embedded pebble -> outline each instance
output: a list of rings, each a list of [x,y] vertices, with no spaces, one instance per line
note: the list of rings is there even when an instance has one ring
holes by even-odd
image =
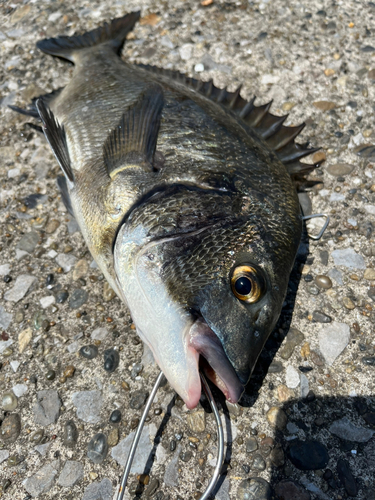
[[[86,276],[88,272],[89,267],[88,263],[86,259],[80,259],[75,263],[73,273],[73,279],[76,280]]]
[[[5,392],[2,396],[1,402],[1,406],[4,411],[13,411],[18,405],[18,400],[16,396],[13,393],[9,392]]]
[[[2,276],[9,275],[11,271],[11,265],[9,264],[1,264],[0,267],[0,276]]]
[[[44,436],[44,430],[42,429],[40,429],[36,431],[30,436],[30,441],[34,444],[39,444],[42,439]]]
[[[335,421],[331,424],[329,428],[329,432],[344,440],[363,443],[363,442],[367,442],[371,439],[374,434],[374,431],[364,427],[355,426],[347,417],[343,417],[343,418]]]
[[[117,427],[115,428],[114,428],[109,432],[108,439],[108,445],[109,447],[113,447],[117,445],[119,440],[119,431]]]
[[[100,413],[103,403],[103,397],[101,392],[96,390],[90,391],[82,391],[73,393],[71,397],[72,401],[74,405],[77,409],[77,417],[84,421],[88,423],[98,423],[100,420]]]
[[[109,373],[111,373],[115,371],[119,364],[120,359],[118,350],[114,349],[115,348],[111,348],[104,351],[104,370],[108,372]]]
[[[28,389],[28,386],[25,384],[16,384],[16,385],[12,387],[12,389],[16,397],[18,398],[22,396],[27,393]]]
[[[83,289],[75,289],[70,295],[68,304],[71,309],[77,309],[87,302],[88,298],[88,293]]]
[[[339,163],[337,164],[331,165],[326,168],[326,171],[333,176],[337,177],[346,176],[350,174],[354,169],[354,166],[349,164],[343,163]]]
[[[56,303],[58,304],[60,304],[65,303],[69,296],[69,293],[65,290],[62,290],[57,293],[56,294]]]
[[[113,500],[112,482],[106,478],[99,482],[93,483],[86,487],[82,500]]]
[[[74,421],[73,420],[69,420],[65,423],[64,427],[64,431],[63,444],[66,446],[71,448],[75,446],[77,442],[78,438],[78,430],[76,425]]]
[[[134,458],[131,469],[131,474],[139,474],[143,473],[145,465],[145,457],[148,457],[153,447],[149,437],[150,433],[150,426],[145,426],[142,433]],[[123,467],[125,465],[135,433],[133,430],[126,438],[120,441],[118,445],[113,448],[111,452],[111,456]]]
[[[82,463],[77,461],[71,460],[67,460],[61,472],[57,481],[58,484],[63,487],[71,487],[78,483],[83,477],[84,471]]]
[[[85,346],[83,346],[79,351],[80,355],[85,358],[90,360],[96,358],[98,355],[98,347],[92,344]]]
[[[198,410],[193,412],[189,412],[187,415],[187,423],[190,429],[193,433],[197,433],[204,432],[206,428],[206,416],[204,410]]]
[[[337,463],[337,473],[340,480],[343,485],[346,492],[349,496],[354,497],[358,494],[358,486],[350,468],[348,461],[343,459],[339,459]]]
[[[42,456],[46,456],[46,455],[51,447],[52,446],[52,442],[46,442],[48,443],[41,444],[34,447],[35,450]]]
[[[61,404],[61,401],[58,394],[56,390],[44,390],[37,392],[37,403],[33,406],[34,416],[34,420],[37,425],[46,426],[55,423],[59,417]]]
[[[277,407],[271,407],[268,411],[266,415],[268,421],[271,425],[272,426],[280,430],[282,430],[286,425],[287,421],[287,417],[285,413],[281,408]]]
[[[327,464],[329,459],[327,448],[321,443],[317,441],[306,441],[296,440],[292,442],[288,451],[289,457],[294,466],[301,470],[315,470],[324,468]]]
[[[247,439],[245,443],[247,453],[252,453],[252,452],[257,450],[258,448],[258,444],[256,438],[252,437],[251,437]]]
[[[60,462],[57,460],[49,464],[46,464],[33,475],[27,478],[23,483],[23,485],[27,492],[34,497],[37,497],[48,492],[52,488],[53,484],[55,478],[58,473]]]
[[[129,403],[130,408],[137,410],[141,409],[145,404],[149,395],[150,394],[146,391],[142,390],[138,390],[133,392],[130,398],[130,402]]]
[[[156,492],[159,487],[159,480],[155,478],[151,480],[145,492],[145,496],[149,498],[153,496]]]
[[[19,352],[22,353],[25,351],[29,344],[32,338],[32,328],[28,328],[20,332],[18,338]]]
[[[357,253],[351,248],[342,249],[334,250],[331,254],[334,260],[335,265],[339,265],[351,269],[366,269],[366,265],[364,259],[361,255]]]
[[[255,454],[253,457],[253,461],[251,467],[253,469],[257,471],[262,471],[266,469],[266,464],[261,454]]]
[[[10,325],[12,321],[13,315],[12,313],[8,313],[3,306],[0,306],[0,328],[6,330]]]
[[[99,464],[103,462],[108,452],[108,446],[107,437],[102,433],[97,433],[90,441],[88,445],[88,449],[87,454],[88,458],[94,463]]]
[[[74,266],[77,261],[77,258],[72,254],[61,253],[57,255],[55,261],[56,259],[57,264],[63,269],[65,273],[68,273]]]
[[[290,358],[296,346],[300,345],[304,340],[304,334],[297,329],[298,328],[291,327],[289,330],[285,340],[285,342],[280,350],[280,356],[286,360]]]
[[[32,285],[36,282],[37,278],[31,275],[22,274],[17,277],[13,287],[4,294],[4,299],[8,301],[15,302],[19,302],[28,292]]]
[[[43,309],[45,309],[55,303],[55,297],[52,295],[48,295],[50,296],[46,296],[39,299],[39,301]]]
[[[275,488],[275,492],[277,496],[280,500],[310,500],[311,496],[309,492],[299,484],[288,480],[284,480],[276,484]]]
[[[0,449],[0,464],[6,460],[8,459],[9,455],[9,451]]]
[[[34,251],[40,239],[40,235],[36,231],[32,231],[23,235],[21,239],[17,245],[17,248],[22,251],[24,251],[30,254]]]
[[[323,275],[317,275],[315,278],[315,282],[318,287],[322,289],[328,289],[332,288],[332,283],[331,279],[327,276]]]
[[[110,286],[108,282],[105,282],[103,286],[103,300],[106,302],[108,302],[112,300],[116,295],[116,294],[112,288]]]
[[[315,310],[312,315],[313,320],[320,323],[330,323],[332,320],[332,318],[328,315],[319,310]]]
[[[106,337],[108,335],[108,331],[105,327],[101,327],[94,330],[91,334],[91,338],[94,340],[98,340],[103,341]]]
[[[109,419],[111,423],[119,423],[121,420],[121,411],[117,409],[112,412]]]
[[[297,388],[300,383],[300,376],[298,372],[293,366],[289,365],[288,364],[286,371],[285,378],[286,382],[286,386],[291,389]]]
[[[278,400],[282,403],[287,401],[293,398],[294,396],[294,391],[290,390],[288,387],[283,384],[281,384],[277,387],[276,391],[277,391]]]
[[[237,493],[236,500],[271,500],[272,496],[272,490],[270,484],[265,480],[259,477],[252,477],[242,481],[238,487]]]
[[[332,322],[332,323],[321,328],[318,333],[319,345],[320,350],[324,358],[328,365],[332,365],[333,363],[346,347],[348,345],[350,338],[350,326],[344,323]]]
[[[181,450],[181,445],[178,445],[176,453],[172,458],[166,467],[164,475],[163,480],[166,486],[175,487],[179,486],[179,457]]]
[[[0,430],[0,438],[7,443],[13,443],[18,437],[21,431],[21,420],[19,414],[15,413],[16,414],[8,414],[4,419],[1,425]]]

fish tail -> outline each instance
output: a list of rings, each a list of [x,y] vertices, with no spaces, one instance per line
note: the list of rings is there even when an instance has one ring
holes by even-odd
[[[120,18],[116,18],[109,23],[105,23],[101,26],[93,30],[87,32],[81,35],[74,35],[69,37],[65,36],[54,38],[45,39],[37,42],[37,47],[42,51],[48,54],[52,55],[75,62],[75,53],[79,50],[103,44],[108,44],[117,54],[121,51],[127,35],[133,28],[140,16],[140,12],[136,11],[128,14]]]

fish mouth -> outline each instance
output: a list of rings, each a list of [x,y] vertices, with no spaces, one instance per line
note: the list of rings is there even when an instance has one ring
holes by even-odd
[[[189,331],[188,338],[188,344],[189,350],[193,350],[199,366],[204,372],[208,379],[219,388],[229,402],[236,403],[240,398],[244,390],[244,386],[240,381],[236,373],[225,352],[220,340],[214,332],[208,325],[203,318],[199,318],[194,322]],[[191,407],[188,401],[186,406]]]

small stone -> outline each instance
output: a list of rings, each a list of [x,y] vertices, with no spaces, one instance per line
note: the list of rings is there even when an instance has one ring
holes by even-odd
[[[9,264],[1,264],[0,267],[0,276],[2,276],[9,275],[11,271],[11,265]]]
[[[44,436],[44,430],[42,429],[40,429],[36,431],[30,436],[30,439],[31,443],[35,445],[39,444],[42,439]]]
[[[146,391],[142,390],[137,390],[132,393],[129,404],[130,408],[137,410],[141,409],[145,404],[149,395],[150,394]]]
[[[318,109],[321,111],[328,111],[333,109],[337,106],[336,105],[334,102],[330,101],[317,101],[312,104]]]
[[[46,296],[39,299],[41,300],[39,300],[42,307],[44,309],[48,308],[50,306],[55,303],[55,297],[52,295],[48,295],[50,296]]]
[[[281,447],[276,447],[271,451],[270,455],[270,459],[272,463],[275,467],[282,467],[285,463],[285,458],[283,450]]]
[[[348,461],[343,459],[339,459],[337,463],[337,470],[338,476],[340,480],[343,485],[346,492],[349,496],[353,497],[357,496],[358,492],[358,486],[354,477],[350,469]]]
[[[13,315],[14,314],[6,312],[5,307],[0,306],[0,328],[1,328],[5,330],[9,327],[12,321]]]
[[[275,492],[277,496],[280,500],[310,500],[311,498],[310,493],[297,483],[293,481],[284,480],[275,485]]]
[[[33,409],[34,413],[34,420],[37,425],[46,426],[55,423],[59,417],[61,404],[61,401],[58,394],[56,390],[42,390],[37,393],[37,403],[35,404]]]
[[[318,287],[322,289],[329,289],[332,287],[332,283],[331,279],[327,276],[323,275],[317,275],[315,278],[315,282]]]
[[[102,433],[97,433],[91,440],[88,445],[87,455],[90,460],[97,464],[99,464],[103,462],[108,452],[108,444],[106,436]]]
[[[116,349],[112,348],[110,348],[104,352],[104,370],[108,372],[109,373],[111,373],[115,371],[119,364],[120,356],[119,358],[119,353]]]
[[[35,450],[42,456],[46,456],[48,452],[52,445],[52,442],[46,442],[48,443],[41,444],[34,447]]]
[[[102,327],[103,328],[98,328],[93,331],[91,335],[92,340],[98,340],[103,341],[106,337],[108,335],[108,331],[106,328]]]
[[[312,315],[313,320],[320,323],[330,323],[332,320],[332,318],[328,315],[319,310],[315,310]]]
[[[98,354],[98,347],[92,344],[85,346],[83,346],[79,351],[80,355],[85,358],[90,360],[95,358]]]
[[[364,273],[364,275],[363,277],[367,280],[371,281],[375,280],[375,269],[373,268],[367,268]]]
[[[74,255],[70,254],[61,253],[57,255],[56,260],[57,264],[63,269],[65,273],[68,273],[74,266],[77,261],[77,259]]]
[[[259,477],[252,477],[242,481],[239,485],[237,492],[236,500],[271,500],[272,496],[272,491],[270,486],[268,482],[263,479]]]
[[[22,251],[24,251],[30,254],[33,253],[34,250],[38,243],[40,239],[40,235],[36,232],[34,230],[23,235],[21,239],[17,245],[17,248]]]
[[[112,289],[108,283],[109,282],[104,282],[103,289],[103,300],[106,302],[108,302],[112,300],[116,295],[116,294],[113,289]]]
[[[271,407],[266,414],[268,422],[270,423],[270,425],[280,430],[284,429],[286,425],[287,421],[287,417],[284,411],[281,409],[277,407]]]
[[[77,410],[77,417],[88,423],[92,423],[94,424],[100,422],[100,413],[103,403],[103,399],[102,395],[100,391],[92,390],[94,391],[82,391],[73,393],[72,398],[72,403],[76,406]]]
[[[69,301],[69,307],[72,309],[77,309],[87,302],[88,298],[88,294],[85,290],[81,289],[75,289],[70,296]]]
[[[263,458],[260,454],[256,454],[253,456],[253,460],[251,468],[257,471],[262,471],[266,469],[266,464]]]
[[[251,437],[247,439],[245,444],[247,453],[251,453],[257,450],[258,448],[258,443],[256,439],[257,438]]]
[[[4,461],[8,459],[9,455],[9,451],[0,449],[0,464],[4,462]]]
[[[332,365],[333,363],[349,343],[350,337],[350,326],[344,323],[332,322],[331,324],[321,328],[318,334],[320,351],[324,357],[327,364]]]
[[[79,259],[75,264],[73,272],[73,279],[76,280],[86,276],[88,272],[89,267],[88,262],[84,259]]]
[[[56,303],[59,304],[66,302],[69,296],[69,293],[65,290],[60,290],[56,295]]]
[[[282,384],[280,384],[277,388],[277,394],[279,402],[283,403],[289,400],[294,398],[295,394],[294,395],[294,391],[291,390],[286,386]]]
[[[355,167],[352,165],[344,163],[341,163],[337,164],[331,165],[326,168],[326,171],[333,176],[338,177],[344,176],[344,177],[350,174],[351,174]]]
[[[151,480],[145,492],[145,496],[148,498],[152,497],[156,492],[159,487],[159,483],[158,479],[155,478]]]
[[[26,394],[28,390],[28,386],[25,384],[16,384],[16,385],[12,387],[13,392],[17,398],[21,397],[25,394]]]
[[[180,454],[180,459],[184,462],[186,463],[190,461],[193,456],[193,454],[192,452],[188,450],[189,451],[185,451]]]
[[[351,310],[353,310],[355,308],[355,304],[354,303],[349,297],[345,296],[342,298],[342,302],[345,308]]]
[[[108,439],[108,445],[109,447],[113,447],[117,445],[119,440],[119,431],[117,427],[115,427],[109,432]]]
[[[4,299],[8,301],[15,302],[19,302],[28,292],[32,285],[36,282],[37,278],[31,275],[22,274],[18,276],[12,289],[8,290],[4,295]]]
[[[75,367],[72,365],[68,365],[63,372],[63,376],[67,378],[72,378],[74,375],[75,371]]]
[[[117,409],[118,410],[115,410],[111,413],[109,421],[114,424],[119,423],[121,420],[121,411]]]
[[[83,477],[84,470],[83,468],[83,464],[80,462],[72,460],[67,460],[63,468],[57,481],[58,484],[63,487],[71,487],[78,483]]]
[[[52,488],[53,484],[55,478],[58,473],[59,465],[59,459],[49,464],[44,465],[37,473],[30,477],[25,480],[23,484],[27,492],[34,497],[38,497],[44,493],[46,493]]]
[[[13,411],[18,405],[18,400],[16,396],[12,393],[11,392],[7,392],[2,395],[1,404],[1,406],[4,411]]]
[[[350,269],[366,269],[366,265],[364,259],[361,255],[356,253],[352,248],[347,248],[340,250],[334,250],[331,254],[334,260],[334,264],[349,268]]]
[[[51,381],[55,379],[56,378],[56,374],[55,370],[51,369],[49,370],[48,370],[45,376],[46,379]]]
[[[150,440],[150,428],[146,425],[141,435],[135,454],[131,469],[131,474],[140,474],[144,472],[145,462],[145,457],[148,457],[152,451],[153,445]],[[119,442],[119,444],[112,449],[111,456],[123,467],[125,465],[134,437],[135,433],[133,430],[126,438]]]
[[[206,416],[204,410],[198,410],[194,412],[189,412],[187,415],[187,422],[188,426],[193,433],[197,433],[204,432],[206,428]]]
[[[71,448],[75,446],[77,442],[78,438],[78,430],[76,425],[74,421],[73,420],[69,420],[65,423],[64,427],[64,431],[63,444],[68,447]]]
[[[331,424],[329,428],[329,432],[335,435],[341,439],[356,442],[362,443],[367,442],[371,439],[375,432],[365,427],[359,427],[354,425],[346,416],[341,419],[337,420]]]
[[[16,414],[10,414],[5,417],[0,428],[0,438],[7,443],[13,443],[18,437],[20,433],[21,429],[21,422],[19,414],[15,413]]]
[[[289,365],[288,364],[286,371],[286,385],[289,389],[293,389],[297,387],[300,383],[300,376],[298,372],[293,366]]]
[[[317,441],[306,441],[294,440],[289,449],[289,457],[294,466],[301,470],[315,470],[325,468],[329,459],[328,452],[325,446],[321,443]]]
[[[109,479],[105,478],[99,484],[98,482],[90,484],[85,490],[83,495],[82,500],[113,500],[112,483]]]
[[[22,353],[25,351],[30,342],[32,338],[32,329],[30,328],[24,329],[26,330],[21,331],[18,337],[19,352]]]
[[[300,344],[304,341],[304,334],[297,329],[298,328],[291,327],[289,330],[285,340],[285,342],[280,350],[280,356],[286,360],[290,358],[296,346]]]

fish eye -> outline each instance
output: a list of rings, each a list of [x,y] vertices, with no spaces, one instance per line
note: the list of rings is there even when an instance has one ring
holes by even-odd
[[[264,280],[259,270],[254,267],[247,265],[242,265],[235,268],[232,273],[231,280],[231,286],[233,294],[240,300],[247,303],[253,303],[258,301],[264,293]]]

